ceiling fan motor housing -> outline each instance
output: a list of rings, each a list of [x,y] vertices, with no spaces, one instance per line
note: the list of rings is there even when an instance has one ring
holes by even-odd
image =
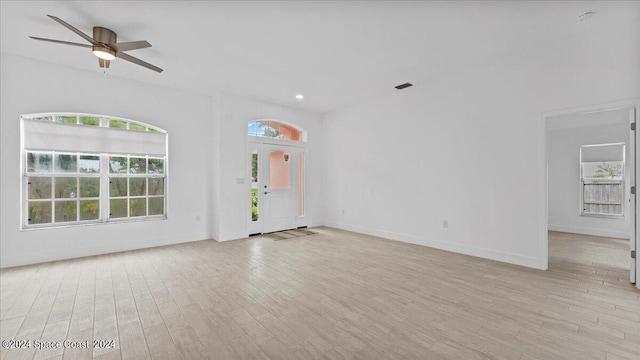
[[[97,54],[101,53],[105,53],[110,55],[115,58],[116,52],[115,46],[113,45],[117,43],[117,34],[109,29],[102,27],[93,27],[93,39],[101,45],[93,45],[93,51],[99,58],[99,66],[102,68],[109,68],[111,58],[106,58]]]
[[[93,39],[97,42],[110,46],[117,43],[117,37],[116,33],[107,28],[101,27],[93,27]]]

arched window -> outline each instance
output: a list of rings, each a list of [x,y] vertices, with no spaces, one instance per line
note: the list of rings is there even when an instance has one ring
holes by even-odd
[[[21,115],[22,146],[21,167],[24,180],[22,184],[23,203],[22,228],[49,227],[132,219],[166,218],[167,132],[159,128],[136,121],[101,115],[58,113],[58,114]]]
[[[21,118],[34,120],[49,121],[58,123],[105,127],[126,130],[155,132],[166,133],[166,131],[154,126],[137,121],[107,116],[102,116],[83,114],[71,114],[66,113],[62,114],[27,115],[25,115]]]
[[[306,132],[283,122],[271,120],[260,120],[258,121],[253,121],[248,124],[248,135],[253,136],[287,140],[294,141],[299,141],[306,142]]]

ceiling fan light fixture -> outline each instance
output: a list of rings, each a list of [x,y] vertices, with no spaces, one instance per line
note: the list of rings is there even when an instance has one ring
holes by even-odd
[[[159,73],[163,72],[163,69],[127,54],[123,51],[133,50],[151,47],[151,44],[145,40],[117,43],[117,34],[111,30],[101,27],[93,27],[93,38],[63,20],[52,15],[46,15],[50,18],[78,35],[92,45],[86,44],[45,38],[30,36],[32,39],[36,40],[87,48],[91,48],[93,53],[98,57],[100,68],[109,68],[109,62],[113,60],[117,57],[123,60],[146,68]]]
[[[113,60],[116,58],[115,53],[115,51],[103,46],[93,46],[93,54],[99,58],[105,60]]]

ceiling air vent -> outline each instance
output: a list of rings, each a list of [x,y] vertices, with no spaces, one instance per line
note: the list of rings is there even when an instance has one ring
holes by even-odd
[[[413,84],[409,83],[405,83],[400,85],[395,86],[396,89],[400,90],[413,86]]]

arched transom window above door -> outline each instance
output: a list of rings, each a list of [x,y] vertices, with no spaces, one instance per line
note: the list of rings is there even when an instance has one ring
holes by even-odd
[[[248,127],[248,135],[251,136],[261,137],[294,141],[299,142],[306,142],[306,131],[305,131],[294,126],[283,122],[271,120],[259,120],[249,122]]]

